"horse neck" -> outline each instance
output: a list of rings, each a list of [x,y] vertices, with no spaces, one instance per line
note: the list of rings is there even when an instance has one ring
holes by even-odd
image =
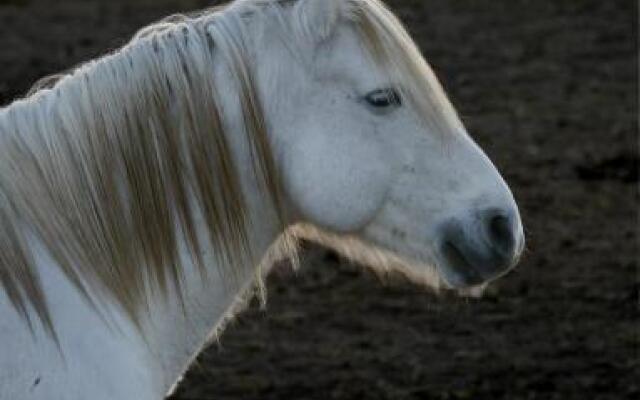
[[[219,91],[223,100],[222,108],[225,112],[223,118],[227,121],[229,141],[245,198],[249,223],[247,233],[250,250],[242,264],[232,266],[234,273],[233,279],[223,276],[223,266],[217,264],[216,249],[206,248],[204,260],[206,271],[204,275],[193,263],[186,251],[181,256],[184,267],[184,283],[181,296],[170,288],[167,296],[151,298],[148,318],[143,328],[144,336],[158,364],[153,367],[160,369],[166,390],[170,391],[203,347],[221,334],[228,320],[245,305],[260,282],[262,272],[258,267],[267,262],[269,251],[282,231],[282,223],[274,206],[266,198],[251,168],[244,168],[253,164],[243,125],[240,120],[241,112],[235,100],[236,95],[224,96],[235,89],[222,83]],[[225,75],[221,69],[218,74]],[[200,231],[205,232],[204,225]]]
[[[260,284],[264,272],[261,267],[267,267],[280,249],[277,239],[282,233],[283,225],[275,206],[269,201],[251,166],[254,162],[244,125],[241,107],[235,92],[236,88],[225,64],[217,62],[214,66],[223,114],[230,146],[247,207],[249,255],[240,265],[232,265],[235,277],[231,280],[221,275],[222,266],[217,265],[216,249],[205,249],[206,274],[200,272],[186,252],[181,257],[184,263],[184,284],[181,296],[170,289],[167,297],[156,297],[151,300],[149,317],[143,329],[144,335],[158,364],[154,368],[161,368],[165,389],[169,391],[204,346],[221,334],[228,320],[245,305]]]
[[[251,166],[253,159],[242,119],[242,113],[231,78],[224,79],[228,72],[225,66],[217,63],[214,74],[221,76],[219,90],[230,149],[238,169],[238,178],[244,194],[248,221],[247,234],[250,251],[242,265],[233,265],[234,280],[222,275],[216,251],[211,247],[203,249],[204,273],[193,263],[186,245],[181,246],[180,257],[183,263],[183,285],[180,293],[170,287],[167,294],[149,294],[148,314],[143,319],[140,331],[118,306],[103,303],[97,296],[93,300],[105,311],[106,319],[92,315],[94,311],[80,293],[61,273],[37,239],[30,240],[39,258],[38,267],[45,296],[50,300],[51,316],[59,337],[59,348],[66,360],[102,357],[99,348],[79,348],[77,341],[79,321],[86,337],[96,336],[98,343],[103,338],[116,345],[103,346],[113,352],[130,353],[141,353],[155,384],[154,393],[165,393],[171,389],[204,345],[219,334],[228,320],[249,298],[259,276],[259,266],[265,260],[271,247],[282,232],[282,222],[274,206],[268,202]],[[15,326],[19,323],[15,312],[0,294],[0,320],[6,312],[10,318],[4,320]],[[22,102],[10,107],[13,113],[32,112],[31,107],[39,107],[37,103]],[[127,374],[122,365],[114,364],[111,368],[104,369],[114,377],[102,377],[107,380]],[[35,337],[46,338],[47,334],[38,325]],[[204,221],[196,224],[196,232],[206,232]],[[8,115],[9,109],[5,109],[0,118]],[[54,343],[48,338],[39,343]],[[28,331],[16,330],[26,336]],[[14,328],[8,334],[16,336]],[[30,372],[27,366],[25,373]]]
[[[184,278],[181,295],[170,289],[166,295],[151,296],[147,313],[140,330],[116,306],[98,302],[107,320],[99,317],[78,291],[60,272],[46,255],[38,264],[46,296],[50,300],[52,317],[58,333],[60,345],[58,349],[42,330],[35,333],[38,339],[33,348],[27,346],[25,354],[32,354],[33,363],[15,365],[0,357],[0,368],[22,371],[30,376],[52,367],[57,375],[63,371],[77,379],[73,385],[87,385],[90,394],[96,389],[96,384],[116,382],[122,389],[124,398],[158,398],[158,394],[170,393],[202,348],[221,334],[227,322],[243,307],[266,272],[257,266],[271,265],[270,248],[278,249],[277,240],[281,227],[275,211],[266,207],[258,193],[247,193],[247,207],[253,222],[248,232],[252,258],[241,265],[235,265],[235,278],[232,285],[220,275],[214,249],[206,249],[204,259],[206,270],[204,274],[192,262],[186,251],[182,254]],[[8,323],[10,335],[6,341],[0,329],[0,340],[10,348],[18,336],[29,338],[28,330],[0,294],[0,327]],[[79,382],[84,371],[73,371],[73,365],[84,366],[86,362],[102,364],[103,374],[98,382]],[[2,379],[0,375],[0,397],[4,396]],[[22,349],[25,345],[21,338],[16,344]],[[61,363],[58,353],[60,349],[64,358]],[[41,347],[43,343],[51,343],[45,350]],[[59,389],[65,394],[64,388],[53,388],[52,393]],[[18,335],[11,333],[18,325]],[[63,382],[69,377],[62,377],[59,382]],[[139,389],[144,395],[137,395]],[[139,379],[140,374],[147,379]]]

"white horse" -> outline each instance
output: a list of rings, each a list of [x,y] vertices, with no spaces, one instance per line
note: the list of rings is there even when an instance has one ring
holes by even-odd
[[[380,271],[399,270],[417,282],[434,287],[468,288],[481,286],[505,273],[517,261],[525,241],[515,200],[496,169],[468,135],[433,74],[399,21],[377,0],[246,0],[188,17],[173,17],[143,30],[124,48],[82,67],[0,111],[0,399],[5,400],[159,400],[169,393],[202,347],[221,332],[226,321],[255,293],[274,258],[293,255],[295,238],[314,238]]]

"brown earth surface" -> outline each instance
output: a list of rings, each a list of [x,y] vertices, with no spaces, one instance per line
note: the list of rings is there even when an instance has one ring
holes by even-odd
[[[329,251],[309,245],[304,253],[304,268],[297,275],[281,265],[269,281],[269,308],[263,312],[255,305],[239,316],[226,332],[220,344],[207,349],[189,373],[173,400],[220,399],[440,399],[639,399],[638,241],[637,52],[637,2],[629,0],[389,0],[408,26],[445,85],[469,129],[504,174],[520,205],[528,236],[528,249],[519,269],[493,286],[482,300],[461,299],[449,294],[437,296],[403,282],[381,282],[365,269],[349,265]],[[26,91],[39,77],[66,69],[120,45],[139,27],[170,13],[198,8],[210,4],[205,1],[0,0],[0,104],[6,104]]]

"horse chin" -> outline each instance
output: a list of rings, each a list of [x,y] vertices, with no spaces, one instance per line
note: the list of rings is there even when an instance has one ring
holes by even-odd
[[[486,281],[478,283],[471,284],[463,282],[458,273],[447,266],[440,262],[441,263],[437,263],[437,268],[442,281],[444,284],[447,290],[453,291],[463,297],[476,298],[482,297],[490,281]]]
[[[484,283],[482,284],[467,288],[455,289],[456,293],[462,297],[475,298],[480,298],[484,296],[485,289],[488,287],[488,283]]]
[[[420,286],[437,290],[447,288],[447,284],[442,278],[435,264],[427,261],[419,261],[405,257],[394,251],[388,250],[383,246],[366,240],[355,235],[339,234],[327,231],[314,225],[306,224],[299,224],[289,229],[288,233],[297,239],[303,239],[318,243],[334,250],[347,259],[370,269],[382,280],[386,281],[398,277]]]

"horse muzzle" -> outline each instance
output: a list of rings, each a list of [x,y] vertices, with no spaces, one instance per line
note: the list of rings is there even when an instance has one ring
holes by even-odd
[[[456,289],[476,286],[493,280],[505,274],[516,265],[523,250],[525,241],[521,222],[517,210],[490,209],[477,212],[466,220],[458,219],[450,219],[442,225],[441,231],[442,235],[438,246],[439,268],[441,276],[449,286]]]

